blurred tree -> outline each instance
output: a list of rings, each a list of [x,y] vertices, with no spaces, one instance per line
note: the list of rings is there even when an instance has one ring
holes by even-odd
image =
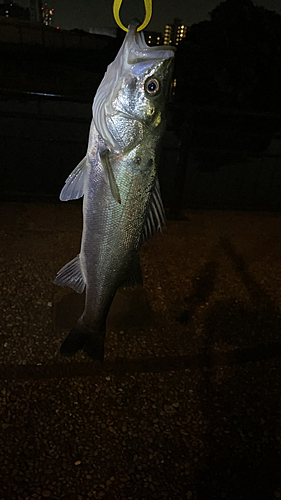
[[[210,20],[191,26],[186,37],[178,46],[175,65],[175,76],[176,82],[173,117],[174,127],[181,144],[179,158],[175,170],[175,180],[176,192],[174,204],[178,212],[183,194],[183,188],[190,157],[197,162],[197,169],[205,171],[216,170],[228,164],[247,161],[249,153],[259,156],[268,148],[274,135],[281,127],[281,16],[262,7],[255,6],[251,0],[226,0],[218,5],[209,15]]]
[[[245,111],[270,112],[281,112],[281,16],[274,12],[258,6],[254,6],[251,0],[227,0],[217,6],[210,14],[210,20],[191,26],[186,38],[179,44],[176,59],[175,77],[177,81],[176,95],[175,100],[182,105],[208,105],[220,107],[230,107]]]

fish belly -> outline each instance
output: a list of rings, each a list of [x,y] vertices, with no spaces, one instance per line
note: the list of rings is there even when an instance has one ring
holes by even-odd
[[[83,217],[83,232],[80,256],[83,274],[86,285],[86,296],[85,307],[82,319],[84,324],[92,328],[97,324],[105,322],[109,309],[117,289],[123,284],[129,273],[138,249],[140,237],[155,177],[155,173],[149,160],[143,160],[143,163],[149,164],[148,168],[134,168],[134,159],[140,153],[136,151],[127,158],[123,157],[116,161],[113,170],[120,191],[121,205],[113,197],[107,179],[100,163],[95,160],[91,162],[87,186],[84,194]]]

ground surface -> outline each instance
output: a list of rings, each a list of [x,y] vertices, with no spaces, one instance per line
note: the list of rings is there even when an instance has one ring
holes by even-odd
[[[21,204],[1,204],[0,298],[1,312],[0,352],[0,429],[0,500],[55,499],[77,500],[94,499],[240,499],[244,500],[281,498],[280,358],[281,354],[281,215],[219,212],[188,212],[186,222],[168,222],[166,231],[143,246],[141,257],[144,279],[144,290],[121,290],[116,297],[108,322],[105,362],[102,367],[80,353],[71,359],[59,357],[59,346],[81,310],[83,299],[65,288],[56,287],[52,282],[58,269],[78,253],[81,231],[80,204]]]

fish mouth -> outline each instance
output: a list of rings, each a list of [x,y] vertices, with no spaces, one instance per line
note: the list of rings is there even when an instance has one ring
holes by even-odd
[[[135,42],[140,45],[140,47],[150,51],[163,51],[161,50],[176,52],[176,47],[169,45],[163,45],[149,46],[146,44],[144,36],[142,31],[137,31],[138,26],[140,26],[141,22],[136,18],[134,18],[131,22],[128,27],[128,34],[132,33],[135,39]]]
[[[127,34],[123,43],[126,44],[130,47],[128,61],[129,64],[140,62],[144,60],[163,60],[173,58],[176,51],[176,47],[168,45],[147,46],[144,35],[142,31],[137,31],[138,26],[142,23],[137,19],[133,19],[129,25]]]

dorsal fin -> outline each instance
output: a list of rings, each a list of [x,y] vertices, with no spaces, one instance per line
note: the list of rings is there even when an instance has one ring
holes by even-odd
[[[140,244],[144,242],[147,239],[151,238],[158,230],[162,231],[162,227],[164,226],[165,222],[165,214],[160,192],[160,187],[159,182],[157,177],[155,183],[153,190],[152,189],[151,196],[146,219],[144,223],[143,228],[140,239]]]

